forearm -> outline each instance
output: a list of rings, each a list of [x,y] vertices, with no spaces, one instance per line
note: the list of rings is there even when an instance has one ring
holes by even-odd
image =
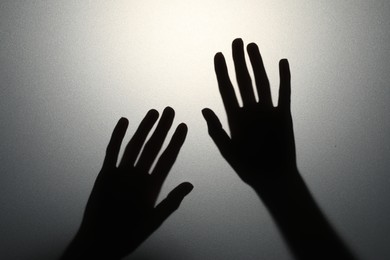
[[[314,201],[307,187],[297,171],[292,173],[280,176],[288,176],[277,180],[271,185],[261,185],[264,187],[254,187],[256,191],[270,212],[291,250],[297,259],[355,259],[328,222]]]
[[[80,229],[65,251],[60,260],[88,259],[121,259],[121,257],[117,255],[119,253],[114,250],[110,249],[110,245],[102,243],[98,243],[94,238],[89,235],[83,234],[85,233]]]
[[[63,255],[62,254],[61,260],[80,259],[87,259],[95,256],[91,246],[85,241],[80,240],[76,236],[72,241],[66,249]]]
[[[91,242],[85,239],[81,238],[82,237],[78,234],[72,241],[66,249],[64,253],[61,258],[61,260],[80,259],[109,259],[104,257],[104,254],[100,254],[96,251],[99,251],[99,247],[94,248],[94,247]]]

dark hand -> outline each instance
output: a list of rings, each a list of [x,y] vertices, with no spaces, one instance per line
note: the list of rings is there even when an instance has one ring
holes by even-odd
[[[156,206],[156,201],[163,183],[176,159],[187,133],[187,128],[185,124],[179,124],[168,146],[159,159],[153,171],[149,173],[155,159],[173,122],[174,116],[174,110],[168,107],[164,111],[155,131],[145,146],[136,164],[135,163],[148,134],[158,118],[158,111],[150,110],[141,123],[136,132],[126,147],[124,154],[119,166],[117,166],[118,153],[128,125],[128,120],[124,118],[120,119],[115,128],[108,146],[102,169],[97,178],[88,202],[81,227],[73,242],[64,255],[63,259],[117,259],[125,256],[132,252],[168,218],[179,206],[184,197],[192,190],[193,186],[189,183],[182,183],[169,193],[168,197]]]
[[[290,73],[288,61],[284,59],[279,62],[280,82],[278,107],[273,107],[269,83],[258,48],[254,43],[248,45],[247,49],[253,69],[259,101],[256,101],[254,92],[244,56],[243,43],[241,39],[235,39],[232,47],[236,76],[243,103],[243,107],[239,106],[236,95],[229,77],[224,56],[219,52],[215,57],[215,67],[219,88],[227,115],[231,136],[224,131],[219,120],[212,110],[206,108],[202,112],[207,122],[209,134],[224,157],[245,183],[253,187],[269,210],[294,255],[299,259],[353,259],[352,255],[327,221],[316,204],[297,170],[295,146],[290,105],[291,88],[290,83]]]
[[[295,147],[290,109],[290,74],[288,60],[281,60],[279,64],[280,76],[279,102],[277,107],[273,106],[271,97],[270,86],[258,47],[253,43],[248,45],[247,49],[254,73],[259,101],[256,101],[251,79],[245,62],[243,44],[242,39],[236,39],[233,43],[232,48],[237,80],[243,103],[243,107],[239,106],[236,95],[229,77],[224,57],[220,52],[215,55],[215,67],[219,88],[226,111],[231,137],[224,131],[219,120],[212,110],[206,108],[202,111],[208,125],[209,133],[223,156],[235,170],[243,181],[254,187],[262,184],[268,185],[270,181],[284,177],[285,173],[296,172],[296,162]]]

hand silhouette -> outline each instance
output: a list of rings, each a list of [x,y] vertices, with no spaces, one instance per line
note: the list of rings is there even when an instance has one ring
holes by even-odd
[[[270,87],[259,50],[256,44],[252,43],[247,46],[247,50],[253,70],[259,100],[256,101],[251,79],[246,64],[243,43],[242,39],[235,39],[232,45],[232,50],[238,87],[241,95],[243,106],[239,106],[236,95],[229,77],[224,57],[220,52],[215,55],[215,70],[220,92],[226,112],[230,131],[230,136],[225,132],[218,118],[213,111],[207,108],[201,110],[207,123],[209,133],[222,155],[237,173],[241,179],[254,189],[269,210],[294,256],[299,259],[353,259],[352,255],[344,245],[327,221],[313,199],[297,169],[293,126],[290,108],[290,97],[291,93],[290,78],[290,71],[288,62],[285,58],[279,62],[280,82],[278,104],[275,108],[272,103]]]
[[[187,126],[183,123],[178,126],[169,144],[158,160],[155,167],[151,173],[149,172],[156,157],[173,122],[174,110],[168,106],[164,111],[154,133],[146,144],[136,164],[135,163],[148,134],[158,118],[158,113],[155,109],[149,111],[139,126],[136,132],[126,147],[120,164],[117,166],[118,153],[128,125],[128,120],[124,118],[120,119],[115,128],[107,148],[103,166],[97,178],[88,202],[80,229],[75,238],[64,254],[63,259],[119,259],[131,253],[177,209],[184,198],[194,187],[189,183],[182,183],[170,192],[166,199],[155,206],[161,187],[176,159],[187,133]]]
[[[215,57],[215,67],[219,88],[227,115],[231,137],[224,131],[220,122],[212,110],[206,108],[202,112],[207,122],[210,135],[224,157],[243,180],[251,186],[266,185],[271,181],[285,177],[287,172],[296,172],[296,164],[295,147],[290,107],[290,74],[288,60],[281,60],[279,64],[280,72],[280,86],[278,107],[273,107],[269,83],[257,45],[253,43],[248,45],[248,53],[253,67],[259,100],[256,101],[249,73],[245,61],[242,39],[235,39],[232,48],[237,80],[243,103],[243,107],[239,106],[233,87],[229,77],[224,56],[218,52]]]

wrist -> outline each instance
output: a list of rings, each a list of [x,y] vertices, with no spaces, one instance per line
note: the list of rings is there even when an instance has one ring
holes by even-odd
[[[64,254],[61,259],[63,260],[68,259],[114,259],[112,255],[107,252],[107,245],[100,243],[96,240],[96,236],[87,232],[84,232],[83,228],[80,229],[75,236],[66,250]]]
[[[254,190],[258,194],[262,200],[269,200],[277,202],[277,198],[286,198],[295,197],[299,195],[302,196],[302,191],[307,189],[306,185],[304,182],[297,169],[288,169],[286,170],[281,170],[269,171],[265,173],[253,174],[255,177],[255,179],[247,182]]]
[[[297,170],[291,170],[293,171],[273,173],[269,178],[263,178],[263,180],[255,185],[251,185],[277,222],[286,222],[295,221],[295,224],[305,223],[305,225],[311,223],[314,218],[318,224],[322,222],[323,216],[319,208],[313,198],[304,181]]]

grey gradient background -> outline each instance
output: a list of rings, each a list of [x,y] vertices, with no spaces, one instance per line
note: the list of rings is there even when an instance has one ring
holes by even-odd
[[[222,158],[209,137],[200,110],[205,107],[212,107],[227,126],[213,70],[213,55],[219,51],[225,52],[232,72],[230,50],[231,40],[241,36],[246,43],[257,42],[261,50],[274,95],[278,85],[278,60],[286,57],[290,60],[292,75],[292,105],[299,169],[317,201],[340,234],[361,259],[390,259],[390,159],[390,105],[390,2],[386,0],[314,1],[244,1],[240,0],[154,1],[20,1],[2,0],[0,4],[0,135],[0,259],[55,259],[60,255],[78,228],[87,199],[103,159],[105,147],[116,121],[123,115],[130,119],[127,141],[148,109],[155,108],[161,111],[168,104],[176,110],[175,125],[184,121],[189,125],[189,135],[180,155],[164,186],[161,197],[181,181],[191,181],[195,188],[175,214],[137,250],[133,257],[139,259],[292,259],[267,211],[251,189],[242,183]]]

